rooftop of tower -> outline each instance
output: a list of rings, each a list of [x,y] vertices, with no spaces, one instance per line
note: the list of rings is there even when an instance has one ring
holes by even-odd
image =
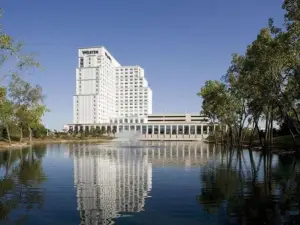
[[[87,47],[81,47],[77,49],[83,49],[96,48],[103,48],[107,50],[104,46],[91,46]]]

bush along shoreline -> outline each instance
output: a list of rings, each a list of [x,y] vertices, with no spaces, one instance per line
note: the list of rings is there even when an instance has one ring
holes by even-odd
[[[3,130],[4,136],[3,133],[0,142],[0,149],[19,148],[37,144],[63,143],[76,143],[85,142],[100,143],[107,142],[114,139],[116,137],[109,133],[94,134],[85,132],[83,133],[72,134],[63,132],[58,132],[56,131],[52,132],[48,130],[41,126],[39,130],[33,130],[33,135],[32,139],[28,138],[28,137],[20,139],[22,138],[16,136],[12,136],[10,143],[5,136],[5,129]]]

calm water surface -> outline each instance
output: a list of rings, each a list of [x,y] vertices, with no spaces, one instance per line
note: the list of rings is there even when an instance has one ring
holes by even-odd
[[[121,146],[113,143],[106,145],[84,144],[54,144],[19,150],[0,152],[1,179],[0,194],[0,224],[65,224],[83,225],[106,224],[211,224],[299,224],[300,187],[299,164],[295,158],[286,156],[276,156],[264,155],[246,150],[240,151],[227,151],[215,146],[198,143],[163,142],[157,143],[153,142],[134,146]]]

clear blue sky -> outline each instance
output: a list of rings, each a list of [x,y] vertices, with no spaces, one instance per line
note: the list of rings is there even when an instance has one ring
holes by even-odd
[[[77,47],[105,46],[122,65],[141,65],[145,70],[146,76],[153,91],[153,112],[199,112],[201,108],[201,99],[195,95],[207,79],[219,79],[226,71],[230,64],[232,52],[243,53],[248,44],[254,40],[260,28],[267,25],[268,18],[272,17],[281,25],[283,20],[282,0],[161,0],[44,0],[32,0],[28,1],[14,0],[2,0],[0,5],[4,10],[4,16],[1,22],[5,32],[20,40],[24,40],[27,51],[39,52],[38,59],[45,70],[30,77],[31,81],[42,85],[47,96],[46,102],[51,111],[45,115],[44,121],[48,127],[61,129],[64,124],[72,122],[72,96],[75,90],[75,70],[77,63]]]

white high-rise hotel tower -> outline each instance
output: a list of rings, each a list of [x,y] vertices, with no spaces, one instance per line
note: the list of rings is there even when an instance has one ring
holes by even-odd
[[[91,48],[82,48],[78,50],[78,66],[76,70],[76,93],[73,100],[74,106],[73,124],[94,124],[115,122],[122,123],[127,123],[128,120],[134,120],[141,123],[148,114],[152,114],[152,90],[148,87],[148,83],[144,75],[144,70],[138,66],[121,66],[119,62],[103,47],[93,47]]]

